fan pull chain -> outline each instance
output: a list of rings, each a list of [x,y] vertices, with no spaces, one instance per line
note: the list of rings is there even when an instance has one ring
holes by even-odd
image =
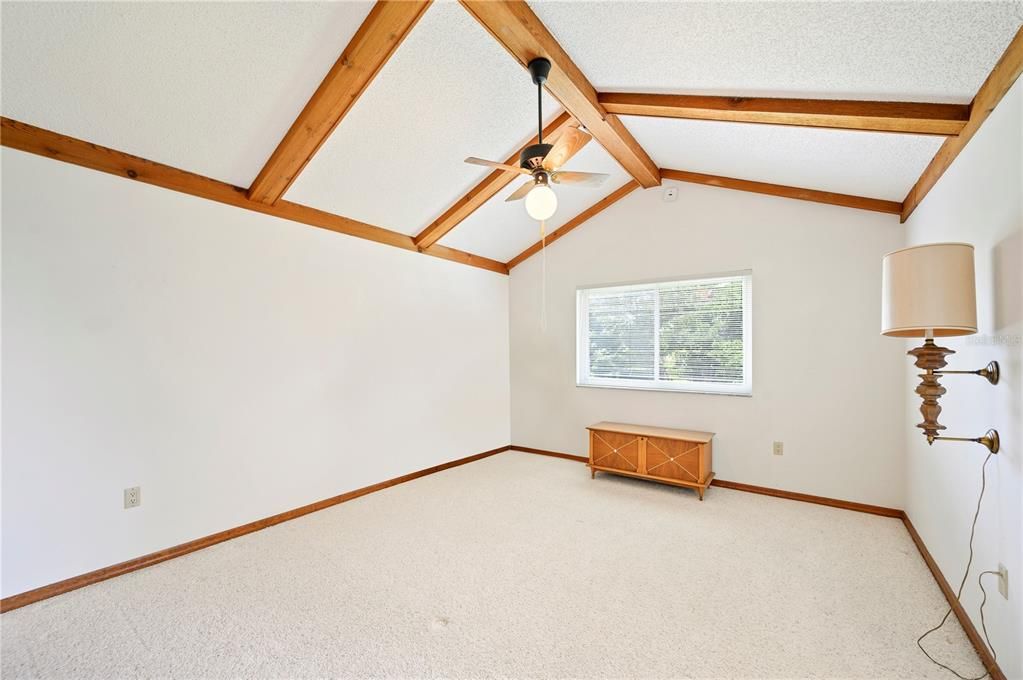
[[[542,270],[541,283],[541,302],[540,323],[541,331],[546,333],[547,327],[547,303],[546,299],[547,287],[546,239],[546,229],[545,220],[540,220],[540,227],[541,253]]]

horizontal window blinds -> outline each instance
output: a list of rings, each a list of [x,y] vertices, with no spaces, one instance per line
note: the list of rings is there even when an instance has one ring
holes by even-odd
[[[589,301],[589,354],[590,372],[594,375],[609,378],[631,378],[652,380],[654,376],[655,329],[655,314],[656,292],[648,290],[614,293],[594,292]]]
[[[743,282],[740,278],[673,284],[662,287],[658,291],[660,312],[657,326],[660,340],[659,361],[659,377],[664,380],[685,380],[699,382],[743,384]]]
[[[700,279],[579,290],[579,383],[609,386],[750,393],[749,315],[751,275],[742,274]]]

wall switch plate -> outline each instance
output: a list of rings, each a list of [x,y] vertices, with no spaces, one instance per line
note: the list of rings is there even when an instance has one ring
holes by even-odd
[[[125,509],[137,507],[141,504],[141,494],[140,487],[133,487],[124,489],[123,496]]]
[[[998,589],[1003,598],[1008,599],[1008,573],[1007,568],[1002,564],[998,564]]]
[[[783,442],[775,441],[773,444],[773,455],[778,456],[783,456]]]
[[[677,200],[678,195],[678,191],[677,187],[670,186],[672,187],[665,187],[663,194],[663,200],[666,202],[672,202]]]

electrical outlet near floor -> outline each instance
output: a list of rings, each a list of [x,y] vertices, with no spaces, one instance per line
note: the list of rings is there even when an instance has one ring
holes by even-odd
[[[773,455],[778,456],[782,456],[784,452],[783,447],[783,442],[775,441],[773,444]]]
[[[1007,568],[1002,564],[998,564],[998,589],[1003,598],[1008,599],[1008,573]]]
[[[140,487],[135,487],[125,488],[123,493],[124,507],[125,509],[137,507],[141,504],[141,494]]]

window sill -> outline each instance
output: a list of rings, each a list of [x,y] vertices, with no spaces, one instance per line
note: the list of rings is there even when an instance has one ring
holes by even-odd
[[[647,387],[628,385],[621,385],[582,383],[576,382],[576,388],[587,388],[644,391],[683,394],[694,394],[718,396],[733,397],[744,397],[751,398],[753,395],[752,391],[728,391],[672,388],[664,387]]]

